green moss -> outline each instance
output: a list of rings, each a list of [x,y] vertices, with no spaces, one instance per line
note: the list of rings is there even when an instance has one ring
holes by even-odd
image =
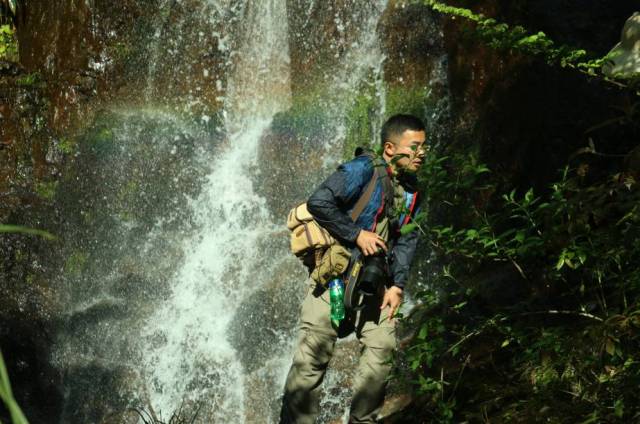
[[[0,25],[0,60],[4,60],[12,62],[18,62],[18,44],[14,29],[10,24]]]
[[[107,155],[113,152],[115,147],[115,136],[113,131],[110,127],[111,123],[105,125],[101,125],[94,128],[81,140],[81,143],[85,144],[89,149],[100,156]]]
[[[26,259],[29,256],[21,249],[16,249],[14,252],[14,259],[16,263],[19,263]]]
[[[36,193],[41,197],[47,200],[52,200],[55,196],[58,184],[58,181],[51,181],[49,182],[41,182],[36,184],[35,189]]]
[[[63,138],[58,142],[58,147],[63,153],[68,154],[72,153],[75,149],[77,144],[76,140],[69,138]]]
[[[118,216],[122,221],[132,221],[136,219],[136,213],[141,211],[136,207],[137,203],[136,200],[138,197],[141,190],[140,184],[138,181],[130,180],[120,188],[117,194],[117,205],[119,209]]]
[[[109,142],[113,141],[114,135],[112,130],[108,128],[101,128],[96,135],[95,141],[99,143],[105,142]]]
[[[349,109],[346,115],[346,134],[344,144],[343,157],[346,159],[351,159],[356,148],[360,146],[371,148],[375,147],[377,138],[375,133],[377,112],[379,109],[379,102],[376,93],[376,87],[372,84],[366,84],[364,88],[354,100],[351,109]]]
[[[122,42],[119,42],[112,46],[111,54],[113,58],[117,61],[123,61],[127,59],[131,56],[132,52],[132,48],[130,44]]]
[[[411,114],[421,118],[424,118],[429,100],[427,87],[421,86],[414,86],[410,87],[404,86],[389,86],[386,91],[386,100],[385,115],[388,117],[400,113]]]
[[[21,77],[16,80],[16,84],[19,86],[28,87],[33,86],[38,83],[41,79],[41,75],[37,72],[33,72],[35,73],[30,73],[25,75]]]
[[[85,225],[89,226],[94,224],[96,220],[96,217],[94,212],[84,210],[81,214],[82,214],[82,220]]]
[[[377,92],[377,86],[370,82],[365,84],[360,89],[359,94],[354,100],[352,106],[348,111],[345,119],[346,133],[343,156],[347,159],[351,158],[356,147],[360,146],[374,148],[378,147],[377,121],[378,112],[381,107]],[[409,114],[424,118],[429,100],[427,88],[422,86],[409,87],[405,86],[390,86],[386,88],[384,118],[400,113]]]
[[[298,137],[311,137],[316,134],[324,128],[328,120],[328,118],[320,105],[315,101],[314,96],[310,95],[297,99],[291,107],[285,111],[277,113],[273,119],[271,127],[277,133],[289,133]]]
[[[82,271],[88,259],[88,255],[84,252],[80,251],[76,251],[69,256],[66,261],[64,268],[66,274],[71,275],[79,275]]]

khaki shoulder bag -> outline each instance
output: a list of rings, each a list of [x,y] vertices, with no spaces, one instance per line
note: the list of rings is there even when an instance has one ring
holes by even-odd
[[[343,273],[348,266],[350,255],[348,250],[339,244],[329,232],[317,223],[308,210],[305,202],[291,209],[287,218],[287,226],[291,233],[290,244],[292,253],[301,259],[311,272],[311,277],[320,284],[325,284],[332,278]],[[355,222],[371,199],[378,178],[384,178],[389,176],[380,174],[378,167],[374,165],[374,172],[369,182],[351,212],[350,217]]]

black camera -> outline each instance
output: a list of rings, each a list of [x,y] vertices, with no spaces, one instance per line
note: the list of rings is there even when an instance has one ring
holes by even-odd
[[[379,255],[366,256],[364,259],[363,268],[359,280],[359,289],[365,294],[371,295],[375,294],[380,286],[381,285],[385,284],[388,277],[388,268],[385,254]]]
[[[359,249],[353,249],[349,268],[345,275],[345,285],[346,283],[344,303],[347,310],[361,310],[365,305],[365,299],[376,294],[381,285],[386,284],[389,277],[388,266],[386,256],[383,252],[370,256],[363,256]]]

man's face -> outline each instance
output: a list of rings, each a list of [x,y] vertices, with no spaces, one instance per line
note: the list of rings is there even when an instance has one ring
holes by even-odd
[[[385,142],[384,149],[385,159],[390,162],[393,168],[398,171],[401,170],[403,171],[416,172],[423,162],[426,148],[425,143],[426,139],[426,135],[425,131],[405,130],[400,137],[396,136],[393,140]]]

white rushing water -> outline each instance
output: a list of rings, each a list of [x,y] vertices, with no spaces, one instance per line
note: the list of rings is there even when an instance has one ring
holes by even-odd
[[[260,286],[264,277],[248,264],[259,262],[258,242],[261,235],[277,229],[270,221],[264,200],[255,193],[250,173],[257,163],[259,140],[274,114],[290,106],[290,94],[287,17],[284,0],[260,0],[247,3],[245,13],[246,33],[242,35],[226,101],[225,113],[228,141],[221,147],[209,178],[200,195],[191,206],[202,231],[193,238],[184,241],[185,261],[173,279],[171,296],[147,321],[143,339],[161,341],[145,359],[145,378],[151,406],[166,415],[178,409],[183,401],[206,401],[201,414],[216,422],[243,422],[245,414],[243,410],[245,389],[242,368],[237,354],[227,340],[226,332],[241,299]]]

